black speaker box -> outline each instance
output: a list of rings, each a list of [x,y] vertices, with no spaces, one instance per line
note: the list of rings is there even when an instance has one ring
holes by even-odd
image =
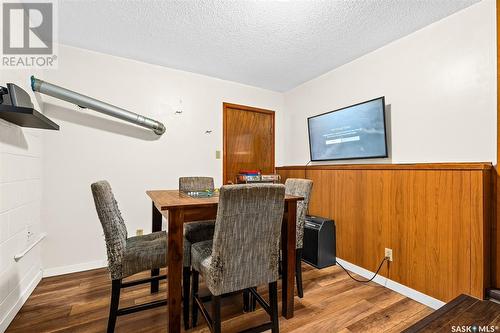
[[[336,249],[335,222],[329,219],[307,215],[305,223],[302,256],[303,261],[317,268],[323,268],[335,265],[336,261]]]

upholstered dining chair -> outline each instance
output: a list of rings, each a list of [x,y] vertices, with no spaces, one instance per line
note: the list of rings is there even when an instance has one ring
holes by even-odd
[[[212,239],[214,231],[214,220],[208,221],[197,221],[184,224],[184,230],[183,249],[184,253],[183,262],[183,311],[184,325],[186,330],[189,329],[190,292],[191,262],[191,245],[194,243]],[[185,192],[200,191],[214,191],[214,181],[212,177],[179,177],[179,191]]]
[[[223,186],[220,191],[218,208],[213,239],[193,244],[191,251],[193,305],[192,310],[193,327],[196,326],[199,308],[211,331],[217,333],[221,331],[221,306],[220,301],[222,295],[238,291],[248,290],[270,316],[271,321],[254,328],[251,332],[257,332],[271,329],[273,333],[279,332],[277,290],[279,255],[279,251],[285,192],[285,186],[281,184],[246,184]],[[211,294],[212,308],[212,316],[208,312],[203,305],[203,301],[198,295],[199,274],[201,274]],[[268,284],[269,290],[269,304],[257,293],[255,287],[264,284]]]
[[[166,266],[167,246],[167,237],[166,232],[156,232],[142,236],[128,237],[127,229],[108,181],[99,181],[91,185],[92,192],[98,216],[103,228],[107,250],[108,266],[112,281],[111,299],[107,330],[108,333],[114,332],[117,316],[153,308],[167,304],[167,300],[161,300],[119,309],[120,293],[121,289],[158,280],[166,279],[165,275],[131,281],[123,282],[122,279],[143,271]]]
[[[304,231],[305,219],[307,212],[313,184],[312,180],[305,179],[289,178],[285,181],[286,195],[300,196],[305,199],[297,202],[297,207],[296,238],[296,270],[295,274],[296,276],[297,292],[299,297],[303,299],[303,294],[302,273],[301,264],[303,244]]]

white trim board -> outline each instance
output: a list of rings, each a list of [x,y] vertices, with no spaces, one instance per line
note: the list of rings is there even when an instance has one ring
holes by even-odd
[[[382,276],[378,275],[372,281],[405,296],[434,309],[437,309],[441,307],[446,304],[446,303],[413,289]],[[339,258],[335,258],[339,263],[348,270],[365,278],[368,279],[372,278],[375,273],[353,264]]]
[[[0,327],[0,332],[5,332],[8,327],[16,315],[32,293],[41,280],[42,278],[42,271],[40,270],[30,282],[24,290],[20,290],[20,284],[10,293],[18,293],[20,295],[15,303],[12,307],[6,314],[2,320],[1,318]]]
[[[43,277],[49,277],[61,275],[78,272],[107,267],[107,260],[97,260],[95,261],[89,262],[71,265],[55,267],[51,268],[43,269]]]

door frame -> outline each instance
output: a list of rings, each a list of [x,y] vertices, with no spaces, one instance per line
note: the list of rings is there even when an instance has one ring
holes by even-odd
[[[236,109],[244,111],[253,112],[263,113],[272,116],[272,155],[273,173],[275,169],[275,111],[271,110],[242,105],[224,102],[223,103],[223,176],[222,183],[226,184],[226,178],[227,146],[227,119],[228,109]]]

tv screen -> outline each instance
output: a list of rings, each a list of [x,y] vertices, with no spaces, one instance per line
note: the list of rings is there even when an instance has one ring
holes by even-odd
[[[340,109],[308,118],[308,123],[309,137],[311,161],[318,161],[348,159],[388,157],[386,139],[385,116],[385,102],[384,97],[375,99]]]

